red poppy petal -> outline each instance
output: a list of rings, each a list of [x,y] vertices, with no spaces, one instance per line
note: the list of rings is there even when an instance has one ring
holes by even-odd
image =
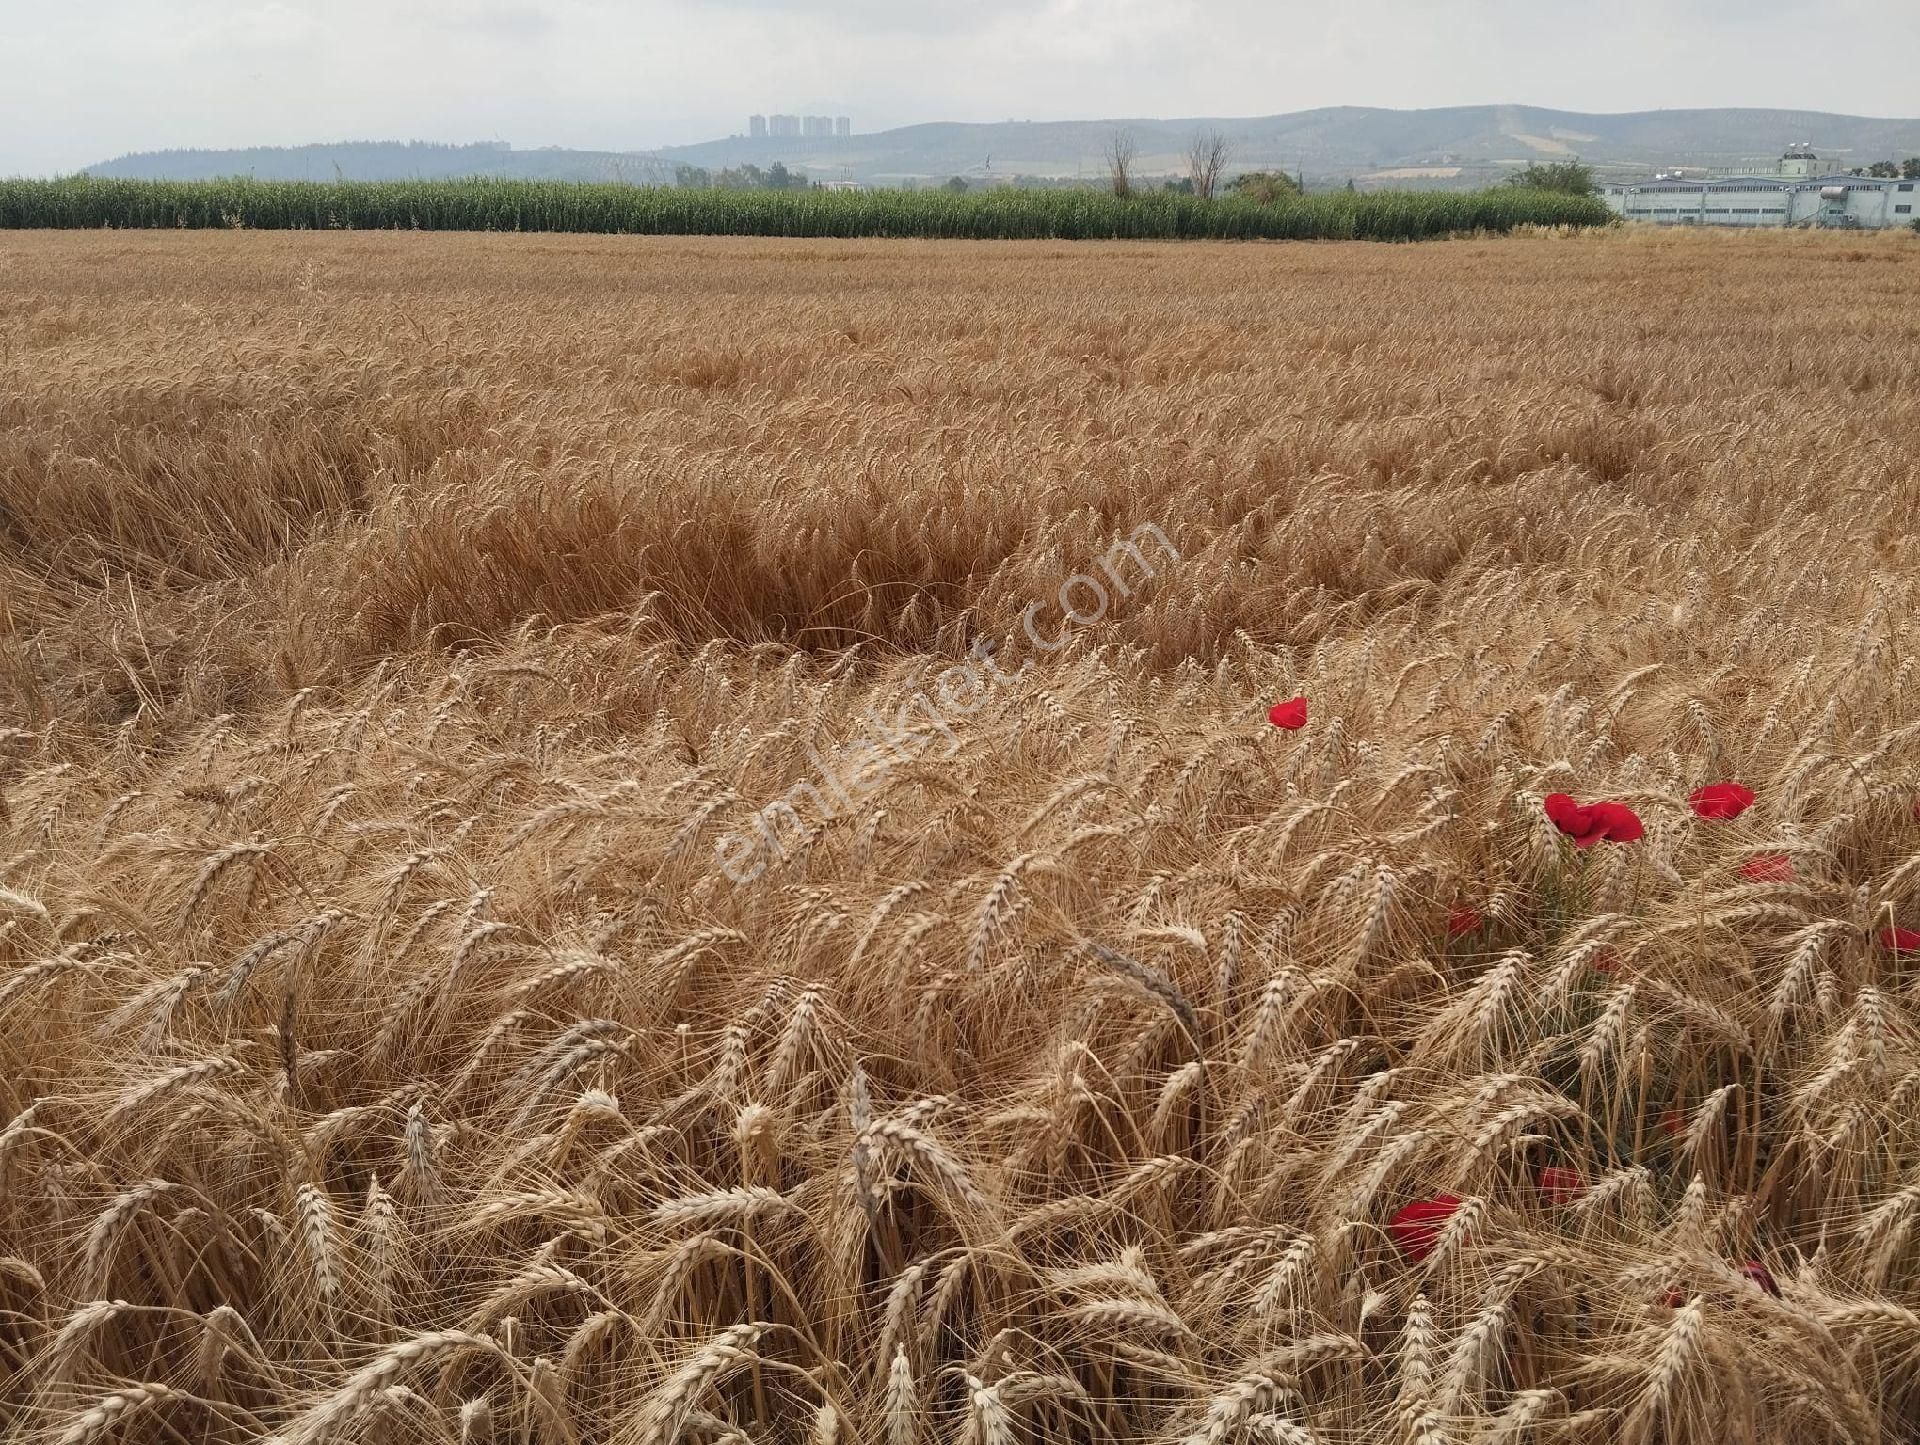
[[[1271,724],[1282,729],[1293,730],[1303,727],[1307,721],[1307,700],[1302,696],[1275,704],[1269,711],[1268,717]]]
[[[1782,854],[1763,854],[1754,856],[1741,864],[1738,872],[1742,878],[1755,883],[1784,883],[1794,881],[1796,876],[1794,864],[1790,856]]]
[[[1774,1297],[1780,1297],[1781,1291],[1775,1279],[1765,1265],[1758,1261],[1747,1261],[1740,1266],[1739,1273]]]
[[[1619,956],[1614,950],[1606,949],[1595,954],[1589,961],[1589,967],[1595,971],[1604,975],[1611,975],[1617,972],[1622,964]]]
[[[1445,1224],[1457,1211],[1462,1202],[1457,1196],[1439,1195],[1409,1205],[1397,1212],[1389,1222],[1388,1231],[1398,1245],[1412,1260],[1424,1260],[1435,1248]]]
[[[1539,1171],[1537,1182],[1540,1193],[1553,1205],[1562,1205],[1573,1202],[1585,1192],[1585,1182],[1576,1170],[1562,1166],[1546,1166]]]
[[[1726,820],[1737,817],[1753,804],[1755,796],[1752,790],[1736,782],[1729,781],[1704,786],[1694,791],[1688,798],[1694,812],[1703,819]]]
[[[1477,932],[1482,925],[1483,920],[1480,914],[1470,906],[1457,905],[1450,909],[1447,924],[1447,932],[1450,937],[1458,937]]]
[[[1882,930],[1878,936],[1881,945],[1897,953],[1920,952],[1920,932],[1900,927],[1889,927]]]
[[[1574,839],[1576,846],[1586,847],[1599,840],[1600,834],[1591,808],[1581,806],[1565,793],[1548,796],[1543,805],[1548,817],[1562,833]]]
[[[1644,827],[1638,815],[1628,806],[1615,802],[1596,802],[1588,808],[1603,836],[1612,842],[1635,842],[1644,836]]]
[[[1612,836],[1612,825],[1596,812],[1598,805],[1587,810],[1589,815],[1589,826],[1575,837],[1576,847],[1587,848],[1607,840]]]
[[[1588,848],[1601,841],[1632,842],[1644,837],[1644,827],[1637,814],[1627,805],[1616,802],[1597,802],[1582,806],[1565,794],[1554,794],[1544,799],[1543,808],[1549,818],[1561,832],[1571,838],[1578,848]]]
[[[1684,1132],[1687,1123],[1682,1111],[1677,1108],[1669,1108],[1663,1112],[1660,1122],[1661,1129],[1670,1136],[1677,1136]]]

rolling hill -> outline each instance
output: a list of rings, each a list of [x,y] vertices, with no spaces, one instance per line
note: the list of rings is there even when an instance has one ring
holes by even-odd
[[[1920,154],[1920,119],[1881,119],[1785,109],[1697,109],[1595,114],[1519,106],[1466,106],[1416,110],[1334,107],[1261,117],[920,124],[843,138],[723,139],[650,151],[619,152],[374,142],[226,151],[180,150],[127,155],[88,169],[101,176],[191,179],[251,173],[264,179],[380,179],[477,175],[559,179],[665,181],[681,163],[710,169],[780,161],[814,175],[885,183],[967,176],[1072,178],[1099,174],[1103,148],[1117,129],[1131,132],[1144,175],[1180,171],[1181,151],[1197,129],[1220,129],[1233,140],[1235,168],[1303,170],[1310,180],[1463,186],[1483,183],[1528,160],[1579,157],[1608,173],[1635,174],[1663,166],[1727,167],[1770,163],[1789,141],[1807,141],[1838,166]]]

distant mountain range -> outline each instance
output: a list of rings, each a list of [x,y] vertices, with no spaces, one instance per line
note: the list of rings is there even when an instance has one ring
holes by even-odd
[[[185,149],[133,153],[85,168],[85,174],[111,178],[197,180],[250,176],[264,180],[387,180],[483,177],[643,182],[671,178],[673,168],[656,153],[584,151],[554,147],[518,151],[504,143],[487,142],[461,145],[420,142],[363,141],[283,147],[261,147],[229,150]]]
[[[1467,106],[1416,110],[1334,107],[1264,117],[922,124],[842,138],[750,138],[742,136],[647,151],[516,150],[504,144],[452,145],[376,142],[239,150],[179,150],[131,154],[87,169],[97,176],[196,179],[250,174],[263,179],[380,179],[476,176],[645,182],[671,180],[678,165],[717,169],[779,161],[817,178],[907,184],[959,175],[980,179],[1095,177],[1103,171],[1102,153],[1117,130],[1131,134],[1139,174],[1181,173],[1185,147],[1196,131],[1219,130],[1233,141],[1233,169],[1303,170],[1309,181],[1457,187],[1483,184],[1529,161],[1580,158],[1605,174],[1636,175],[1658,168],[1771,166],[1788,143],[1805,142],[1837,168],[1920,155],[1920,119],[1881,119],[1795,110],[1725,108],[1593,114],[1517,106]]]

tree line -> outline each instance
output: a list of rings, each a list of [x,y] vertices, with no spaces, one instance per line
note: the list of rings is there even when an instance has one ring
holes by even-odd
[[[675,166],[675,184],[682,188],[697,189],[752,190],[782,190],[807,189],[812,183],[803,169],[789,169],[782,161],[775,161],[765,168],[749,163],[716,171],[709,168],[682,163]]]
[[[1876,161],[1865,167],[1850,168],[1846,174],[1871,178],[1920,180],[1920,157],[1910,157],[1898,162],[1888,160]]]
[[[1304,178],[1273,170],[1252,170],[1229,175],[1234,148],[1230,139],[1218,130],[1196,132],[1185,151],[1185,174],[1163,178],[1157,189],[1205,200],[1228,194],[1266,204],[1304,194]],[[803,190],[820,185],[801,170],[777,161],[765,168],[750,163],[717,170],[682,163],[675,168],[675,185],[690,189],[757,190]],[[1504,186],[1582,196],[1597,194],[1599,187],[1594,168],[1576,159],[1531,163],[1505,177]],[[1108,188],[1115,197],[1127,198],[1149,188],[1137,173],[1137,145],[1130,131],[1115,130],[1105,142],[1102,158]],[[1898,161],[1885,160],[1850,169],[1847,174],[1871,178],[1920,179],[1920,156]],[[956,195],[975,188],[965,176],[949,177],[943,188]]]

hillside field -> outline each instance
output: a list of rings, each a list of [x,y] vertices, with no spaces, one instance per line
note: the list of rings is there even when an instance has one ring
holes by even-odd
[[[733,239],[216,231],[0,232],[0,1437],[37,1444],[984,1445],[1887,1442],[1909,1440],[1920,1399],[1920,237],[1605,231],[1397,246]]]

